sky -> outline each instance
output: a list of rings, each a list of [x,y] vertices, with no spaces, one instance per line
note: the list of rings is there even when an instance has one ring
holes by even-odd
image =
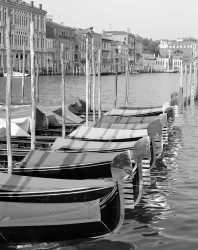
[[[81,28],[87,28],[92,26],[95,32],[100,33],[104,30],[111,30],[126,31],[130,28],[130,32],[136,35],[154,40],[165,39],[175,39],[185,37],[191,37],[198,38],[198,0],[118,0],[55,0],[34,0],[34,5],[38,7],[41,3],[48,14],[53,16],[53,21],[58,23],[62,22],[66,26]]]

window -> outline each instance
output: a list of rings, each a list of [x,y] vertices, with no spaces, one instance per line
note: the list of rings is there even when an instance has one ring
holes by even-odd
[[[7,8],[4,8],[4,21],[6,24],[7,20]]]
[[[11,45],[13,45],[14,41],[14,37],[12,33],[11,35]]]

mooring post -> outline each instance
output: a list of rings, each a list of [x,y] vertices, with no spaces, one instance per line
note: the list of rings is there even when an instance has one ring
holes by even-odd
[[[184,102],[184,107],[188,106],[187,105],[187,82],[188,78],[187,71],[187,64],[185,64],[185,71],[184,75],[185,74],[184,84],[183,87],[184,87],[183,91],[184,89],[183,93],[184,95],[183,94],[184,99],[183,104]]]
[[[98,118],[102,117],[101,116],[101,46],[98,51]]]
[[[35,59],[34,42],[34,23],[32,20],[30,23],[30,48],[31,66],[31,92],[32,110],[31,128],[31,150],[33,150],[35,149],[36,133],[36,94],[35,77]]]
[[[39,102],[39,53],[37,53],[36,68],[36,100],[38,104]]]
[[[92,34],[92,75],[93,83],[92,87],[93,85],[92,93],[92,97],[93,113],[93,122],[95,122],[95,91],[96,87],[95,72],[95,62],[94,47],[94,37]]]
[[[180,84],[178,98],[179,98],[178,103],[178,113],[181,114],[183,113],[183,64],[182,62],[180,69]]]
[[[117,100],[117,88],[118,74],[118,65],[116,62],[115,69],[115,84],[114,99],[114,107],[116,110]]]
[[[90,125],[89,124],[89,34],[86,34],[86,126]]]
[[[197,100],[198,96],[198,77],[197,76],[198,72],[197,65],[196,61],[194,61],[194,100]]]
[[[22,75],[22,88],[21,99],[21,103],[24,103],[24,89],[25,75],[25,43],[23,43],[23,60]]]
[[[65,138],[66,134],[66,128],[65,124],[66,126],[65,110],[65,75],[64,58],[64,47],[62,42],[61,45],[61,78],[62,76],[61,80],[61,84],[62,100],[62,137]]]
[[[7,18],[6,35],[6,44],[7,62],[7,73],[6,92],[6,133],[7,147],[7,151],[8,169],[8,173],[11,174],[12,174],[12,167],[13,169],[12,162],[12,156],[11,137],[11,113],[10,109],[11,103],[11,94],[12,76],[12,72],[11,49],[11,28],[10,17]]]
[[[189,78],[188,89],[187,104],[188,105],[190,105],[191,99],[191,95],[192,81],[192,62],[190,62],[189,69]]]
[[[128,103],[129,88],[129,60],[128,51],[127,49],[127,54],[125,59],[126,63],[125,71],[126,77],[126,83],[125,87],[126,85],[125,96],[125,102],[124,106],[127,107]]]

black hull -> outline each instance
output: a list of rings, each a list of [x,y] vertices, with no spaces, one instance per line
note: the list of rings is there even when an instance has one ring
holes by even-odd
[[[11,202],[16,202],[37,203],[61,203],[84,202],[89,201],[103,197],[113,190],[111,189],[113,188],[88,188],[90,189],[83,190],[65,191],[44,192],[40,193],[34,192],[30,193],[26,192],[8,192],[0,192],[0,201]]]
[[[104,202],[100,204],[101,216],[101,221],[79,223],[75,224],[57,225],[35,226],[28,226],[6,227],[0,227],[0,241],[3,242],[17,243],[49,242],[69,240],[75,239],[95,237],[100,237],[111,233],[120,228],[123,222],[124,214],[123,216],[124,210],[123,194],[118,185],[115,191],[111,197]]]
[[[13,174],[17,175],[21,175],[39,177],[49,178],[68,179],[76,179],[81,180],[85,179],[106,178],[111,178],[111,162],[107,162],[105,163],[88,165],[84,166],[80,166],[66,167],[65,166],[50,168],[51,169],[45,168],[29,169],[21,168],[17,168],[13,169]]]

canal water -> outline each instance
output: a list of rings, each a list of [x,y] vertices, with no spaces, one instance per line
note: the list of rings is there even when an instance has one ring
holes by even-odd
[[[184,110],[183,119],[181,126],[176,127],[171,130],[169,134],[169,143],[164,149],[162,159],[158,160],[155,167],[152,171],[151,186],[145,189],[141,201],[134,210],[126,214],[124,223],[121,229],[116,233],[110,236],[95,240],[84,240],[60,242],[32,244],[13,246],[0,245],[0,249],[29,249],[88,250],[132,250],[136,249],[141,250],[185,250],[187,249],[194,250],[198,249],[198,173],[197,169],[198,165],[198,104],[191,101],[191,106]],[[130,76],[129,97],[129,101],[135,106],[160,105],[170,100],[171,93],[179,90],[179,74],[156,73],[154,74],[139,74]],[[61,76],[41,76],[39,89],[40,99],[40,103],[44,105],[59,105],[61,98]],[[66,76],[66,98],[77,97],[85,99],[85,76]],[[102,108],[106,110],[112,108],[114,104],[114,76],[102,76]],[[118,80],[118,106],[124,105],[125,85],[125,75],[119,75]],[[13,101],[19,101],[21,97],[21,80],[16,78],[13,82]],[[5,89],[6,81],[4,78],[0,78],[0,100],[5,99]],[[25,85],[25,100],[30,102],[30,78],[27,78]]]

